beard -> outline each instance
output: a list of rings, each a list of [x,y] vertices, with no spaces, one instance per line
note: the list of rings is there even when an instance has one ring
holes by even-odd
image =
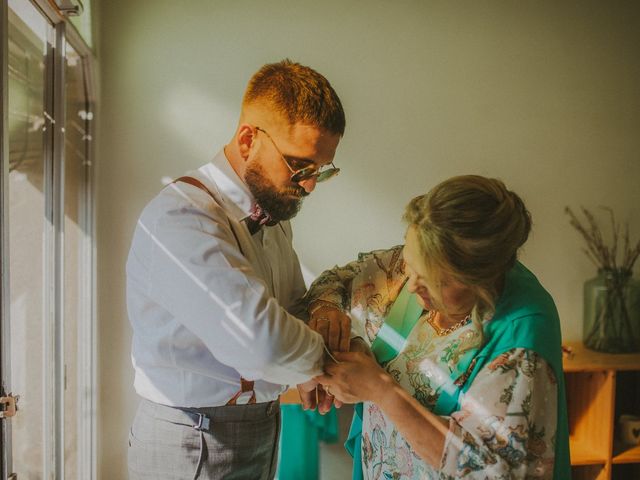
[[[306,191],[298,185],[293,185],[289,187],[279,188],[274,185],[269,179],[262,165],[256,162],[253,162],[247,166],[245,173],[245,181],[256,202],[270,215],[273,220],[278,221],[288,220],[294,217],[300,209],[303,201],[303,197],[308,195]]]

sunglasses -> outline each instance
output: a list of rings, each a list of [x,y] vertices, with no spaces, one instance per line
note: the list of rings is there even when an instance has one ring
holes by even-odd
[[[336,168],[332,161],[330,166],[325,166],[320,169],[314,166],[309,166],[296,170],[292,167],[287,159],[280,150],[271,136],[263,129],[256,126],[256,130],[262,132],[269,138],[284,162],[292,174],[290,180],[294,183],[299,183],[303,181],[315,178],[317,182],[323,182],[335,176],[340,172],[340,168]]]

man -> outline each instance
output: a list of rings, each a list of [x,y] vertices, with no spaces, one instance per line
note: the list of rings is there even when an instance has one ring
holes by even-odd
[[[264,66],[251,79],[244,96],[239,123],[233,138],[211,162],[168,186],[145,207],[137,224],[127,264],[127,296],[129,316],[133,329],[132,359],[135,370],[135,389],[142,398],[129,437],[129,471],[131,479],[216,479],[220,478],[271,479],[275,474],[279,429],[279,396],[289,384],[303,383],[322,372],[324,338],[292,314],[305,290],[297,256],[292,248],[290,220],[298,211],[304,198],[313,191],[317,184],[339,172],[332,162],[346,123],[340,100],[327,80],[312,69],[287,60]],[[349,324],[329,319],[316,328],[328,337],[332,349],[348,350]]]

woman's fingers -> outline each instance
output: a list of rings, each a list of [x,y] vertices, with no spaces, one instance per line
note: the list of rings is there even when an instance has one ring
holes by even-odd
[[[318,317],[316,320],[316,331],[324,338],[325,344],[329,345],[329,330],[330,324],[327,317]]]
[[[331,351],[340,350],[341,344],[341,336],[342,328],[341,324],[342,322],[340,317],[334,317],[331,319],[327,319],[329,324],[328,331],[328,346]]]
[[[339,350],[343,352],[349,351],[350,343],[351,319],[347,316],[343,315],[340,325],[340,339]]]

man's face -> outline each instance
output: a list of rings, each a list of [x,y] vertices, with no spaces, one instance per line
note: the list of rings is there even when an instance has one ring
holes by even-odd
[[[298,185],[279,187],[273,183],[269,174],[260,162],[253,161],[247,167],[245,173],[245,181],[256,201],[275,220],[287,220],[295,216],[301,207],[304,196],[309,195],[303,188]]]
[[[295,216],[301,207],[303,199],[315,189],[316,179],[312,178],[295,183],[291,181],[292,170],[298,170],[310,166],[318,169],[332,162],[340,137],[308,125],[296,124],[291,127],[271,127],[259,125],[268,132],[268,135],[256,129],[253,142],[254,153],[248,161],[245,172],[245,181],[250,191],[262,208],[266,210],[274,220],[287,220]],[[291,168],[287,167],[287,162]]]

